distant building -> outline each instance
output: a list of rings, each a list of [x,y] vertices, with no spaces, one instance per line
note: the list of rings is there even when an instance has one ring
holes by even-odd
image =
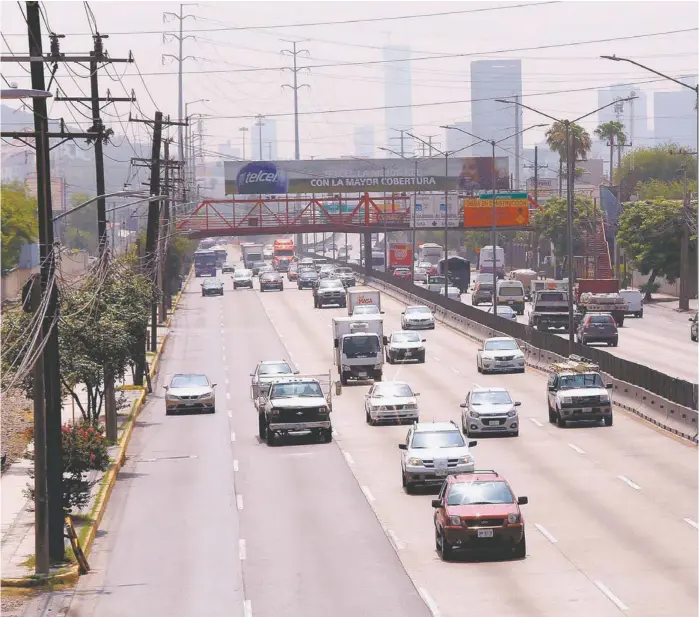
[[[385,106],[386,147],[399,151],[401,147],[401,131],[412,131],[412,115],[411,106],[412,102],[411,55],[409,46],[384,46],[384,68]],[[413,140],[406,135],[403,135],[403,151],[407,156],[413,153]]]
[[[446,150],[449,152],[461,149],[473,143],[477,140],[466,134],[456,129],[462,129],[470,133],[473,132],[472,122],[456,122],[449,125],[456,128],[446,130],[444,142],[446,145]],[[458,156],[469,156],[473,154],[470,148],[458,154]]]
[[[495,99],[502,98],[513,99],[522,96],[522,72],[520,60],[504,60],[480,60],[471,62],[471,93],[472,125],[474,134],[487,140],[503,140],[495,155],[509,157],[510,173],[516,177],[515,152],[517,147],[522,148],[523,136],[513,137],[509,136],[524,128],[522,124],[522,110],[518,106],[495,102]],[[472,147],[471,152],[477,156],[492,156],[492,149],[489,144],[485,143]],[[523,164],[520,160],[520,172]]]
[[[697,149],[697,118],[695,106],[697,101],[696,94],[687,88],[680,88],[670,92],[654,92],[654,135],[656,144],[672,142],[680,146],[695,150]],[[689,85],[697,86],[697,77],[685,77],[679,79]]]
[[[223,144],[219,144],[216,148],[217,152],[227,158],[234,158],[238,159],[242,157],[241,149],[232,145],[230,140]]]
[[[275,119],[263,118],[261,130],[262,144],[262,151],[260,148],[260,128],[257,123],[250,127],[249,133],[251,137],[251,152],[247,155],[250,160],[278,160],[278,154],[277,122]]]
[[[375,145],[374,140],[374,127],[370,125],[361,125],[354,128],[354,152],[355,156],[365,158],[370,158],[374,156]]]

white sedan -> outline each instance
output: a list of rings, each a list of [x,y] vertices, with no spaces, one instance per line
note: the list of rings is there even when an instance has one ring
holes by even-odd
[[[517,321],[517,314],[511,307],[507,306],[497,306],[497,316],[513,321]],[[493,309],[492,304],[485,312],[493,314]]]
[[[399,360],[406,361],[415,359],[419,363],[425,363],[425,349],[424,345],[425,339],[422,339],[416,331],[394,331],[389,337],[386,347],[386,359],[389,364],[392,364]]]
[[[461,302],[461,294],[459,288],[450,286],[448,288],[448,298],[451,299]],[[442,289],[439,293],[444,296],[444,289]]]
[[[477,350],[477,370],[483,374],[491,372],[525,372],[525,358],[515,339],[510,337],[494,337],[484,341],[483,345]]]
[[[401,313],[401,326],[403,330],[416,329],[434,329],[435,325],[434,316],[431,310],[426,306],[416,305],[414,306],[409,306]]]
[[[373,385],[365,396],[365,414],[366,422],[373,425],[383,421],[400,422],[407,421],[412,423],[419,420],[419,413],[417,399],[418,393],[413,392],[410,386],[404,382],[393,381],[395,382],[380,382]]]

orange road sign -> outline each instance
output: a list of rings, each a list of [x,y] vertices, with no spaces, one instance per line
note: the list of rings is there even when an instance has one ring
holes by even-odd
[[[501,227],[523,227],[529,225],[529,202],[527,198],[507,198],[496,198],[495,202],[496,218],[496,226]],[[493,205],[491,199],[468,198],[462,200],[464,217],[464,228],[478,228],[491,227],[493,223],[492,217]]]

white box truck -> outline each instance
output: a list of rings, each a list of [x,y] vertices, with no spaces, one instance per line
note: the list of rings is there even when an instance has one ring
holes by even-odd
[[[384,350],[386,339],[383,333],[383,321],[375,319],[369,320],[361,320],[349,317],[341,317],[332,319],[333,335],[333,348],[334,362],[339,374],[342,385],[347,385],[349,380],[368,380],[381,381],[383,376]]]
[[[381,296],[379,290],[368,287],[352,287],[347,289],[347,301],[348,315],[351,317],[356,306],[376,305],[380,311],[381,309]]]

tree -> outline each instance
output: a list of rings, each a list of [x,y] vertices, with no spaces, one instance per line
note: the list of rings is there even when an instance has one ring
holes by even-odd
[[[615,182],[621,182],[624,188],[623,198],[627,200],[631,194],[638,194],[641,186],[656,180],[655,191],[662,187],[658,182],[667,183],[668,192],[671,188],[672,183],[682,179],[686,167],[689,182],[697,180],[697,166],[691,154],[683,153],[679,147],[673,144],[666,144],[658,146],[637,149],[623,157],[615,178]],[[669,194],[663,196],[669,199]]]
[[[684,184],[682,180],[678,180],[669,182],[664,182],[660,180],[651,180],[636,184],[635,192],[640,200],[646,200],[665,199],[674,200],[682,200],[684,197]],[[691,194],[697,192],[697,180],[687,182],[687,191]]]
[[[536,232],[552,242],[557,256],[562,256],[565,263],[567,256],[568,243],[567,202],[566,198],[553,197],[542,203],[539,209],[534,212],[532,224]],[[576,195],[574,199],[573,214],[573,254],[580,254],[582,250],[582,230],[594,230],[595,214],[595,206],[592,200],[588,197]]]
[[[626,251],[634,267],[644,275],[650,275],[647,286],[646,299],[650,300],[650,291],[657,276],[663,276],[672,284],[680,275],[680,239],[685,221],[684,207],[682,201],[662,200],[632,202],[626,205],[619,219],[619,229],[616,240]],[[690,218],[695,221],[697,217],[696,201],[690,205]],[[696,255],[696,235],[690,239],[690,254]]]
[[[62,238],[62,242],[67,246],[74,249],[85,250],[94,254],[97,250],[98,227],[97,214],[97,205],[96,202],[84,207],[67,216],[63,220],[65,224]],[[70,202],[71,207],[75,207],[91,199],[91,195],[84,193],[76,193],[72,195]]]
[[[2,202],[0,227],[2,248],[1,255],[3,269],[10,269],[18,263],[22,248],[25,244],[35,242],[38,236],[37,215],[37,201],[26,194],[26,188],[21,183],[11,183],[0,186],[0,193]]]
[[[610,183],[613,183],[613,154],[615,145],[625,145],[627,140],[627,136],[625,132],[625,128],[623,123],[616,121],[610,121],[600,124],[594,131],[595,135],[602,141],[608,141],[610,148]]]
[[[546,132],[546,141],[552,151],[558,153],[561,161],[566,164],[568,158],[568,144],[566,144],[566,135],[565,124],[556,120]],[[592,143],[589,133],[581,126],[572,122],[569,126],[569,132],[575,139],[575,161],[580,160],[586,160],[588,154],[592,147]]]

